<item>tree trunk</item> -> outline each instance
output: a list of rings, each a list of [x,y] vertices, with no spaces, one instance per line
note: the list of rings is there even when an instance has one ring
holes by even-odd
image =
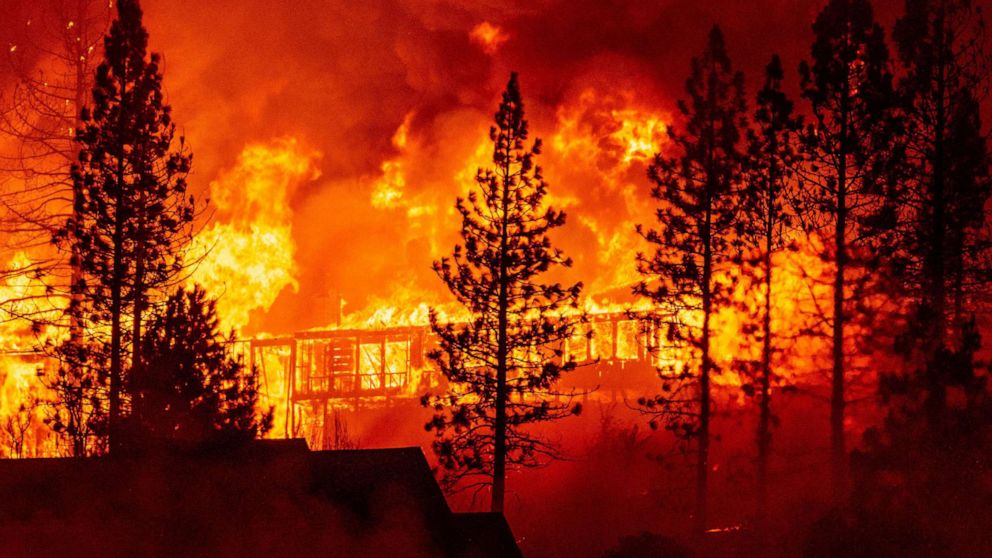
[[[945,24],[944,17],[945,5],[941,0],[936,24],[936,46],[938,52],[935,99],[936,117],[934,123],[933,175],[930,180],[931,226],[929,244],[925,262],[924,278],[928,284],[925,292],[928,299],[922,304],[932,312],[926,330],[928,339],[924,339],[927,382],[926,412],[931,423],[938,421],[944,407],[945,395],[943,383],[937,372],[938,367],[936,361],[945,342],[947,328],[946,319],[946,275],[945,260],[947,256],[946,247],[945,146],[946,112]]]
[[[108,425],[108,443],[111,453],[120,449],[119,425],[121,410],[122,357],[122,328],[121,323],[122,303],[123,265],[122,243],[123,239],[123,213],[121,209],[123,205],[123,153],[118,164],[118,186],[119,190],[116,198],[117,210],[113,240],[113,281],[110,286],[111,294],[111,359]]]
[[[711,78],[707,93],[709,116],[706,142],[706,177],[704,197],[705,212],[701,236],[703,251],[703,273],[701,285],[703,320],[700,344],[701,356],[701,367],[699,381],[699,423],[697,457],[697,477],[694,531],[697,536],[701,536],[706,529],[707,517],[709,456],[710,386],[711,361],[710,356],[710,321],[712,310],[712,217],[714,197],[716,185],[714,153],[716,140],[715,124],[714,120],[716,91],[713,90],[715,81]]]
[[[111,368],[108,420],[108,441],[109,451],[113,453],[121,449],[120,429],[122,384],[123,378],[122,322],[122,293],[124,278],[124,256],[123,251],[125,210],[125,162],[126,153],[124,147],[127,107],[125,102],[127,93],[126,80],[123,76],[120,81],[120,105],[118,113],[118,140],[122,143],[119,147],[120,152],[116,154],[116,172],[115,176],[117,191],[115,199],[115,223],[112,241],[112,255],[111,314]]]
[[[498,340],[497,355],[494,448],[493,478],[491,511],[500,513],[504,512],[506,454],[507,450],[507,377],[508,343],[507,335],[508,321],[508,278],[506,258],[508,239],[508,220],[510,177],[509,162],[509,152],[504,155],[504,174],[502,178],[502,221],[500,245],[498,312]]]
[[[700,397],[697,467],[697,479],[694,528],[697,535],[705,532],[707,517],[709,455],[710,385],[711,364],[710,353],[710,321],[712,310],[711,278],[712,274],[712,241],[711,237],[712,209],[712,197],[709,190],[706,195],[706,204],[705,221],[703,229],[703,246],[704,250],[702,287],[703,322],[701,338],[701,369],[699,381]],[[712,189],[712,185],[707,185],[708,190]]]
[[[87,54],[81,42],[75,42],[76,48],[75,55],[75,65],[76,75],[75,79],[73,127],[74,135],[82,128],[81,111],[85,103],[87,77],[84,58]],[[70,252],[70,306],[78,308],[82,301],[82,294],[78,288],[82,279],[81,260],[81,254],[77,244],[73,242]],[[71,227],[75,237],[80,225],[80,217],[78,209],[81,195],[77,188],[73,187],[72,196],[72,206],[70,210]],[[82,338],[82,326],[80,322],[78,312],[70,312],[70,339],[74,342],[79,342]],[[77,5],[77,18],[80,26],[85,23],[83,2],[79,1]],[[79,145],[74,143],[75,147],[71,151],[70,165],[78,163],[80,150]],[[78,33],[84,34],[81,28]]]
[[[771,413],[770,404],[772,336],[771,327],[772,277],[772,254],[774,238],[774,203],[775,199],[774,188],[775,173],[770,171],[767,205],[765,236],[765,251],[763,261],[765,275],[764,279],[765,293],[764,303],[762,367],[760,379],[760,404],[757,442],[758,446],[757,480],[758,488],[758,512],[759,524],[763,525],[765,519],[767,504],[767,473],[771,439],[770,428]]]
[[[952,323],[955,329],[955,341],[959,346],[962,341],[960,331],[964,321],[964,304],[965,300],[964,285],[965,265],[964,231],[956,230],[953,234],[951,244],[952,269],[951,271]]]
[[[832,485],[835,501],[839,501],[843,498],[846,473],[846,447],[844,426],[845,402],[844,334],[845,320],[844,304],[845,296],[845,276],[847,252],[846,239],[847,211],[846,203],[847,173],[847,156],[842,153],[838,175],[837,198],[837,213],[835,227],[835,244],[836,264],[833,288],[832,375],[831,410],[830,422],[831,426],[831,453]],[[842,137],[846,137],[846,118],[842,126]]]
[[[834,243],[835,255],[835,269],[833,287],[832,362],[831,408],[830,417],[831,439],[830,456],[832,497],[836,505],[842,502],[846,492],[846,445],[844,421],[846,407],[845,394],[845,362],[844,337],[846,316],[844,307],[845,297],[845,274],[847,266],[847,218],[848,162],[850,115],[850,80],[848,75],[844,80],[838,118],[840,122],[837,169],[835,233]]]
[[[81,317],[83,298],[81,287],[83,276],[81,265],[81,253],[77,242],[73,242],[70,247],[69,320],[70,347],[81,348],[84,331]],[[73,114],[73,146],[68,165],[78,164],[80,148],[75,142],[75,136],[82,127],[81,112],[85,103],[87,78],[85,56],[85,45],[80,41],[72,43],[75,47],[74,65],[76,72],[75,78]],[[81,385],[68,385],[65,389],[74,391],[69,401],[73,408],[68,409],[70,423],[68,429],[72,444],[72,455],[77,458],[86,456],[85,408],[86,398]],[[70,226],[73,239],[78,237],[81,220],[79,213],[79,205],[81,201],[81,192],[73,185],[71,195]],[[73,370],[74,382],[81,383],[86,372],[79,369],[83,366],[79,361],[68,364]],[[78,0],[77,5],[77,17],[78,25],[85,25],[85,6],[83,0]],[[84,29],[78,29],[79,36],[84,36]]]
[[[130,374],[130,380],[134,383],[142,372],[141,345],[145,286],[144,282],[145,266],[145,241],[146,229],[143,215],[138,227],[135,255],[135,273],[132,288],[133,307],[132,311],[132,358]],[[132,412],[139,421],[143,412],[141,397],[137,396],[132,391]],[[139,211],[143,211],[143,196],[142,194]]]

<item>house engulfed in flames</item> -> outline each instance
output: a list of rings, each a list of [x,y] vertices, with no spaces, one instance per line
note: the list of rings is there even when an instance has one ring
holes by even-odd
[[[412,129],[413,111],[399,123],[380,169],[353,185],[322,178],[321,153],[294,136],[248,142],[231,166],[221,169],[208,187],[214,217],[195,236],[189,258],[197,263],[190,279],[215,297],[222,330],[243,336],[235,345],[247,364],[257,370],[265,408],[274,408],[275,425],[269,437],[306,437],[313,449],[340,448],[338,414],[367,417],[371,411],[416,405],[425,392],[440,385],[441,378],[427,356],[436,343],[426,322],[428,306],[458,321],[429,266],[455,243],[452,199],[473,187],[477,170],[492,162],[487,113],[460,120],[451,137],[472,138],[449,160],[437,162],[430,134]],[[634,224],[653,222],[645,168],[665,146],[668,116],[630,91],[612,95],[587,88],[564,101],[539,128],[552,131],[543,158],[555,186],[553,203],[570,211],[570,222],[561,239],[566,254],[583,255],[573,271],[583,283],[591,337],[579,336],[566,344],[565,351],[583,366],[568,375],[563,386],[605,401],[628,400],[658,391],[658,365],[691,362],[681,350],[651,351],[645,322],[629,317],[630,286],[641,280],[632,254],[645,249]],[[3,454],[14,458],[64,454],[46,421],[46,410],[32,403],[48,397],[39,376],[54,368],[38,351],[58,335],[34,330],[30,309],[15,307],[0,325],[0,444]],[[323,232],[298,215],[327,215],[328,203],[351,191],[369,208],[362,218],[408,235],[404,257],[395,257],[394,235],[384,234],[354,250],[387,262],[376,277],[363,277],[361,288],[352,288],[351,263],[343,262],[336,278],[323,258],[327,247],[367,239],[354,224],[303,252],[296,244],[309,230]],[[824,295],[830,270],[815,247],[807,251],[786,251],[773,256],[776,267],[773,328],[796,337],[819,308],[811,300]],[[733,358],[754,358],[755,344],[746,344],[740,315],[731,307],[714,316],[714,357],[726,371]],[[298,316],[311,324],[345,323],[335,327],[245,338],[242,332],[294,331],[284,318],[295,309],[314,314],[318,298],[333,294],[359,301],[345,316]],[[0,300],[45,300],[45,311],[59,314],[59,301],[50,301],[43,282],[12,271],[0,284]],[[755,293],[732,275],[723,278],[738,304],[753,304]],[[280,295],[292,291],[298,301],[272,312],[283,320],[278,326],[265,321]],[[822,354],[821,340],[813,338],[793,342],[802,355]],[[308,198],[306,209],[290,202],[310,190],[335,194]],[[22,255],[7,263],[10,270],[30,269]],[[735,385],[741,380],[729,372],[714,382]],[[480,36],[499,38],[491,29],[480,28]],[[699,315],[685,315],[682,322],[698,321]]]
[[[270,434],[274,437],[305,437],[313,449],[330,449],[336,444],[335,413],[342,411],[355,412],[409,403],[444,381],[427,355],[437,342],[428,325],[378,328],[311,330],[284,337],[247,339],[237,342],[237,350],[258,373],[262,403],[274,409],[276,429]],[[589,397],[617,400],[640,393],[655,380],[658,361],[644,323],[622,312],[592,315],[588,325],[592,336],[578,335],[565,344],[565,355],[581,365],[565,379],[566,388],[573,388]]]

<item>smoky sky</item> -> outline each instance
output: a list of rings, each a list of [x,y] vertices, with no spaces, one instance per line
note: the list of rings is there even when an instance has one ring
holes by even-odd
[[[533,137],[552,138],[560,110],[589,88],[606,95],[623,89],[644,109],[674,115],[692,56],[702,50],[708,30],[716,23],[724,30],[734,64],[745,71],[751,93],[769,56],[779,52],[788,68],[796,68],[811,40],[810,25],[825,0],[712,0],[480,2],[407,0],[333,1],[206,0],[201,2],[143,1],[151,49],[164,55],[165,89],[177,123],[194,151],[193,189],[201,191],[234,163],[244,146],[292,136],[319,154],[320,177],[298,185],[290,195],[300,290],[285,290],[270,311],[254,320],[253,327],[282,332],[321,324],[327,317],[313,310],[315,297],[342,296],[354,310],[376,297],[388,298],[397,285],[413,285],[425,290],[441,290],[430,268],[432,257],[456,240],[457,224],[449,210],[461,188],[450,180],[451,169],[461,166],[484,135],[510,71],[519,72]],[[644,217],[630,206],[650,203],[643,167],[635,167],[624,179],[633,185],[626,202],[619,201],[618,190],[566,171],[547,173],[551,192],[566,192],[577,200],[570,209],[568,248],[581,273],[599,273],[595,265],[582,266],[583,251],[594,243],[593,233],[580,227],[582,214],[634,237],[631,223]],[[371,186],[382,173],[382,163],[400,155],[393,139],[397,129],[409,117],[409,135],[419,147],[407,169],[406,186],[411,196],[440,208],[435,227],[417,229],[402,213],[370,207]],[[470,38],[470,30],[484,21],[500,28],[507,39],[491,54]],[[31,10],[31,0],[14,0],[3,33],[9,38],[17,33],[16,21]],[[898,14],[902,2],[875,2],[879,19],[888,27]]]

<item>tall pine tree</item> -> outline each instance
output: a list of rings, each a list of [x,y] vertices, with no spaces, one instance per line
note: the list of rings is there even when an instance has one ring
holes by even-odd
[[[936,363],[945,349],[957,351],[955,334],[970,321],[966,311],[971,285],[982,279],[983,266],[981,229],[985,221],[984,208],[992,192],[989,168],[991,158],[981,126],[980,101],[988,85],[988,54],[985,49],[983,16],[970,0],[906,0],[904,15],[897,21],[893,35],[905,74],[899,86],[907,129],[908,151],[906,176],[899,200],[905,210],[900,239],[905,266],[906,294],[911,306],[907,330],[900,348],[922,375],[923,405],[931,420],[938,420],[944,409],[948,379],[938,372],[944,368]]]
[[[555,267],[570,267],[572,262],[551,244],[549,233],[565,223],[565,214],[546,205],[547,185],[534,159],[542,152],[540,139],[528,147],[528,125],[515,72],[508,83],[489,135],[493,143],[492,168],[478,170],[475,190],[455,204],[462,217],[462,245],[456,245],[451,257],[435,262],[434,268],[447,287],[472,316],[467,323],[442,323],[436,312],[431,313],[431,327],[439,339],[439,348],[429,355],[448,381],[446,393],[424,395],[423,402],[435,411],[427,429],[436,432],[433,447],[446,474],[445,481],[450,486],[466,478],[472,487],[492,489],[491,510],[503,512],[507,465],[532,466],[557,453],[551,444],[527,431],[529,424],[562,418],[579,410],[560,397],[556,385],[561,375],[574,369],[576,362],[564,356],[564,343],[576,333],[577,318],[573,317],[582,286],[541,282],[541,276]]]
[[[803,224],[808,232],[818,236],[827,248],[822,256],[833,265],[830,310],[824,317],[831,341],[830,448],[833,489],[836,498],[843,496],[846,473],[845,419],[848,347],[844,338],[854,318],[851,314],[867,296],[867,289],[884,257],[895,227],[893,207],[885,202],[893,184],[889,180],[892,165],[899,159],[892,116],[893,91],[888,52],[882,28],[876,23],[869,0],[830,0],[813,23],[814,38],[810,61],[800,65],[802,96],[809,103],[812,121],[802,134],[804,156],[807,160],[802,173],[804,188],[798,200]]]
[[[742,218],[747,251],[752,254],[750,279],[759,287],[761,301],[753,316],[756,323],[754,339],[761,344],[760,360],[744,362],[744,392],[756,399],[759,411],[757,431],[757,457],[758,516],[763,519],[767,500],[767,473],[771,447],[773,415],[771,403],[772,389],[781,383],[781,377],[774,369],[775,355],[779,352],[781,343],[772,327],[774,304],[773,280],[775,272],[774,256],[793,247],[789,234],[795,221],[787,201],[796,186],[795,168],[799,160],[798,138],[801,122],[794,114],[794,105],[783,90],[784,70],[780,59],[776,54],[766,68],[764,85],[757,95],[752,128],[748,130],[747,162],[745,166],[745,185]]]
[[[978,540],[987,532],[990,491],[980,478],[987,473],[992,437],[992,409],[986,365],[980,357],[982,335],[975,315],[986,312],[983,292],[988,288],[988,234],[985,211],[992,189],[992,160],[982,123],[980,105],[988,86],[988,56],[982,11],[968,0],[906,0],[904,15],[897,21],[894,34],[905,73],[900,83],[901,113],[907,124],[907,153],[903,186],[897,193],[903,210],[899,241],[907,325],[896,346],[906,362],[881,376],[878,396],[885,409],[885,421],[865,432],[863,446],[853,460],[858,486],[853,508],[865,517],[885,517],[925,540]]]
[[[725,269],[739,250],[742,238],[737,217],[736,190],[740,184],[742,168],[741,136],[747,119],[742,74],[733,70],[721,30],[714,26],[702,55],[692,59],[692,70],[685,87],[690,99],[678,102],[680,111],[686,119],[684,132],[670,132],[676,152],[673,156],[657,155],[649,171],[653,197],[660,202],[656,212],[660,227],[657,231],[639,226],[638,231],[656,250],[651,256],[638,255],[638,268],[645,278],[633,291],[654,301],[663,315],[673,316],[667,335],[674,343],[691,347],[691,362],[659,370],[665,393],[640,400],[646,412],[657,415],[651,425],[661,420],[668,428],[696,444],[696,500],[694,518],[696,531],[702,533],[706,524],[709,459],[712,375],[720,372],[711,355],[712,318],[717,311],[730,303],[728,286],[718,281],[717,273]]]
[[[142,24],[142,12],[137,0],[117,1],[117,15],[104,41],[105,60],[97,68],[91,108],[82,113],[83,126],[77,136],[80,147],[79,164],[73,167],[72,176],[76,202],[75,215],[55,236],[56,243],[77,255],[83,275],[74,287],[82,296],[83,302],[71,311],[83,322],[98,347],[98,354],[88,353],[89,363],[109,362],[101,378],[106,380],[108,395],[107,426],[111,452],[119,447],[118,432],[125,406],[125,375],[141,373],[142,322],[151,301],[161,298],[182,269],[181,251],[188,242],[194,213],[193,198],[186,193],[186,179],[191,159],[181,137],[177,143],[170,108],[164,103],[158,54],[147,54],[148,34]]]

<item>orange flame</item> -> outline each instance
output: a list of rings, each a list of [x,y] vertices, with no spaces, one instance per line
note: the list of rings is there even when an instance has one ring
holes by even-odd
[[[502,45],[509,39],[509,35],[500,27],[487,21],[483,21],[472,28],[469,34],[471,40],[482,47],[483,51],[490,55],[495,54]]]
[[[265,144],[250,144],[243,150],[235,166],[211,183],[210,190],[213,202],[227,220],[213,223],[196,236],[192,252],[202,256],[191,279],[219,297],[218,311],[226,328],[239,329],[248,324],[251,311],[268,309],[284,288],[298,288],[292,225],[293,213],[289,203],[293,189],[303,181],[316,179],[320,174],[314,164],[320,154],[306,151],[294,138],[284,138]]]

